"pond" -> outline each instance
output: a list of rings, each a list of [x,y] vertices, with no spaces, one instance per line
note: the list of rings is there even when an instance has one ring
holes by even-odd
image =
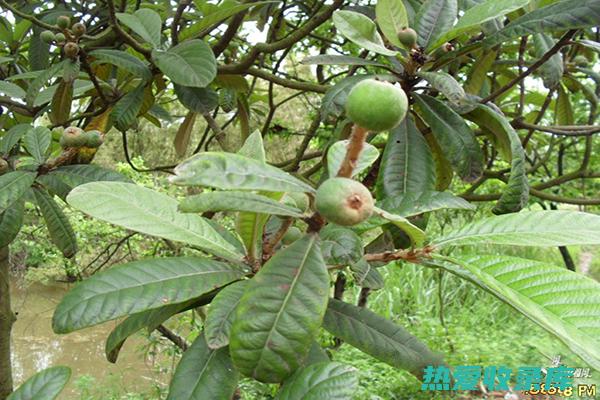
[[[94,387],[88,389],[97,394],[97,388],[113,387],[118,393],[137,392],[146,392],[156,384],[167,379],[144,355],[143,346],[147,341],[142,335],[135,335],[126,342],[115,365],[107,361],[104,354],[104,341],[118,322],[112,322],[65,335],[58,335],[53,332],[51,326],[52,315],[55,307],[69,289],[68,284],[54,284],[48,285],[32,284],[24,288],[14,281],[11,284],[13,308],[18,314],[13,330],[13,372],[16,386],[33,374],[48,367],[60,365],[69,366],[73,372],[70,383],[60,399],[88,399],[80,394],[76,382],[86,382]]]

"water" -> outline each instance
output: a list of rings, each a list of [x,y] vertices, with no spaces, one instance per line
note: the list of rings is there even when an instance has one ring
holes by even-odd
[[[126,342],[122,349],[117,364],[112,364],[107,361],[104,354],[104,341],[118,322],[111,322],[65,335],[57,335],[51,330],[52,311],[68,290],[69,285],[63,284],[44,285],[40,284],[33,284],[25,288],[20,288],[16,282],[12,282],[11,287],[13,310],[18,312],[17,321],[13,328],[13,373],[16,386],[35,373],[51,366],[64,365],[72,369],[71,381],[60,399],[80,399],[75,381],[93,379],[93,387],[113,387],[120,393],[134,392],[132,393],[147,392],[154,383],[165,379],[145,357],[141,348],[147,340],[140,335],[135,335]]]

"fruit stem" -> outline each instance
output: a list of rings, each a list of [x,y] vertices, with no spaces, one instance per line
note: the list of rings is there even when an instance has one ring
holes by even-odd
[[[346,154],[337,175],[339,177],[352,178],[352,173],[358,162],[359,156],[363,148],[368,132],[366,129],[355,124],[354,123],[352,132],[347,149]]]

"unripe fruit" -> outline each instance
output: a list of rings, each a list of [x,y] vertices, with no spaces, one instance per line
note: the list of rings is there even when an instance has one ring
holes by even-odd
[[[79,52],[79,47],[77,44],[72,42],[68,42],[63,47],[65,55],[70,58],[76,58]]]
[[[401,30],[397,33],[397,36],[399,40],[403,45],[409,49],[413,48],[416,45],[417,41],[417,33],[414,29],[406,27]]]
[[[58,44],[61,44],[65,42],[66,40],[66,38],[64,34],[59,32],[55,35],[55,39]]]
[[[77,127],[67,127],[64,131],[60,140],[60,144],[62,148],[75,147],[81,147],[86,145],[86,138],[84,134],[83,130]]]
[[[0,175],[2,175],[9,171],[9,165],[7,161],[2,158],[0,158]]]
[[[408,100],[404,91],[399,87],[387,82],[370,79],[365,79],[354,86],[348,95],[346,103],[346,114],[354,123],[370,131],[376,132],[389,130],[395,127],[405,118],[408,107]]]
[[[284,203],[299,209],[303,212],[308,211],[310,203],[308,197],[305,193],[295,192],[290,192],[285,195],[283,199]]]
[[[294,242],[302,237],[303,235],[299,228],[295,227],[290,227],[284,236],[283,235],[282,242],[283,244],[288,245]]]
[[[96,130],[92,130],[83,133],[83,137],[85,138],[85,146],[88,147],[93,148],[97,148],[101,146],[103,142],[102,133]]]
[[[55,39],[55,35],[52,31],[46,30],[47,31],[43,31],[40,35],[40,39],[44,42],[48,44],[51,44]]]
[[[588,60],[585,56],[581,55],[577,55],[573,60],[576,66],[582,67],[586,67],[589,65],[589,61]]]
[[[374,206],[374,201],[372,196],[368,189],[359,182],[348,178],[335,177],[327,180],[321,184],[316,193],[316,210],[329,221],[339,225],[348,226],[357,224],[365,220],[371,216]]]
[[[62,29],[65,29],[69,27],[71,23],[70,17],[65,15],[61,16],[59,16],[56,21],[56,25]]]
[[[77,22],[79,23],[75,23],[71,28],[71,30],[75,36],[79,37],[84,35],[86,32],[86,28],[84,24]]]

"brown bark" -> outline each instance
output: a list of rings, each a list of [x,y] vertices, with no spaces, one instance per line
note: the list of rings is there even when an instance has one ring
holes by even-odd
[[[11,309],[9,285],[9,247],[2,247],[0,250],[0,400],[5,400],[12,391],[13,387],[11,361],[11,332],[12,326],[15,320],[15,316]]]

